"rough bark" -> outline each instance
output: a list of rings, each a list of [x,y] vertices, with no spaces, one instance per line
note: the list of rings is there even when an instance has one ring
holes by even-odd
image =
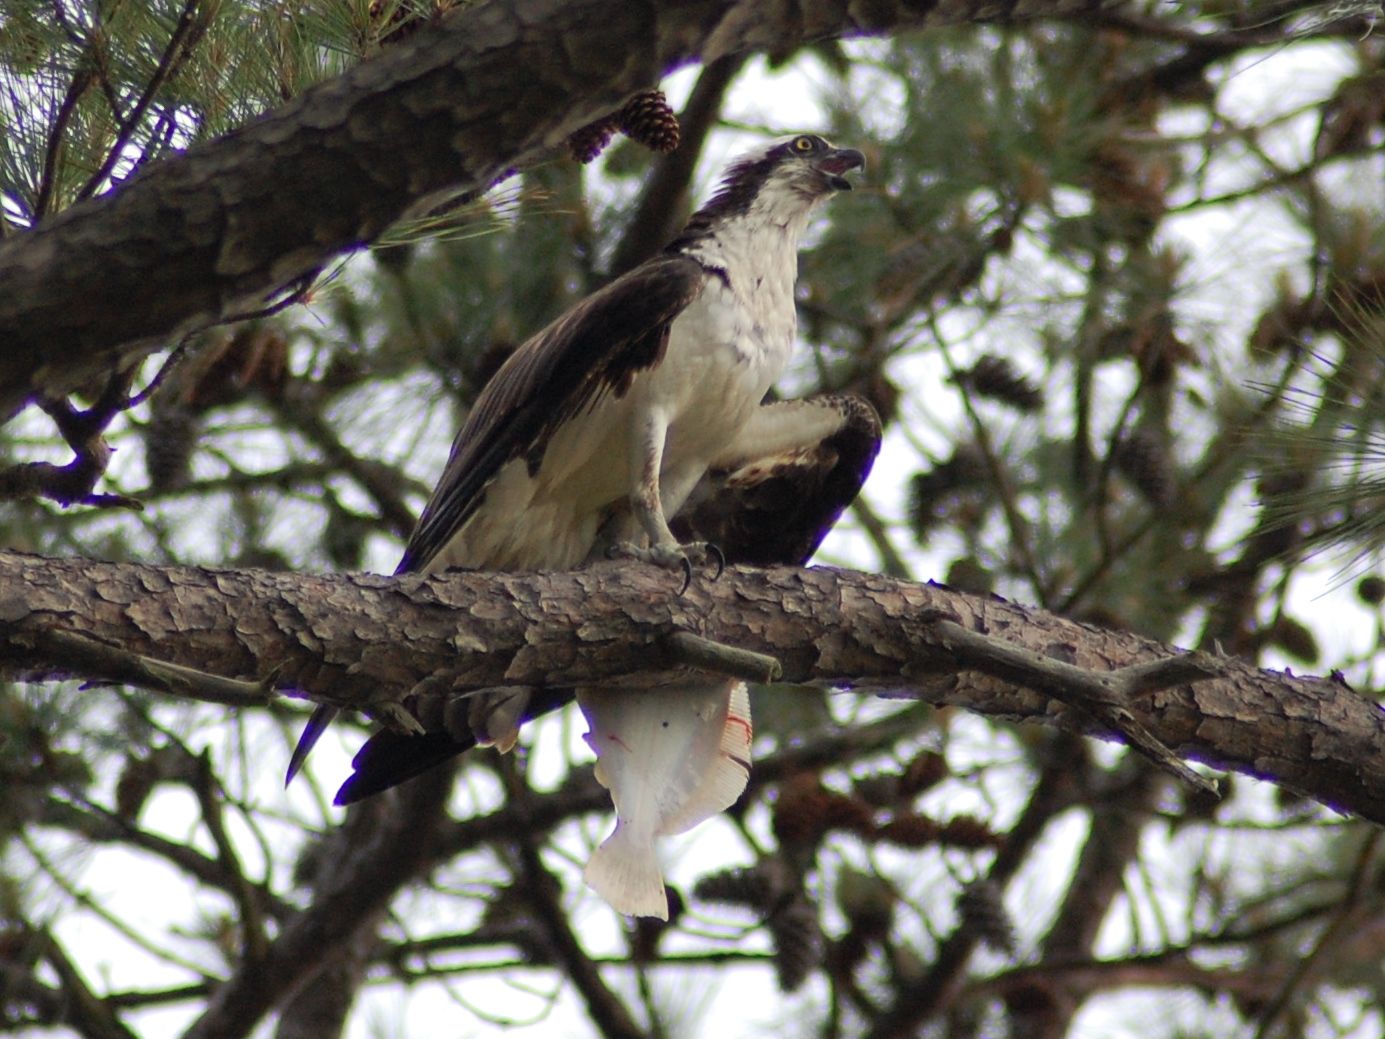
[[[986,19],[1013,19],[1096,10],[1101,0],[872,0],[805,0],[792,4],[762,0],[507,0],[467,6],[426,30],[236,131],[148,169],[108,195],[73,207],[29,232],[0,243],[0,421],[37,392],[65,392],[107,369],[247,308],[256,308],[277,291],[310,276],[334,256],[369,241],[412,208],[446,194],[483,189],[503,172],[553,149],[573,132],[683,63],[769,47],[781,52],[803,41]]]
[[[1093,735],[1110,735],[1087,716],[1014,684],[958,667],[931,619],[941,618],[1095,673],[1168,657],[1181,651],[1129,633],[1108,631],[1000,600],[866,574],[828,569],[730,569],[720,580],[698,579],[679,597],[680,574],[620,563],[555,574],[450,574],[425,578],[277,573],[61,560],[0,551],[0,676],[128,680],[141,674],[135,654],[345,706],[384,708],[413,691],[467,690],[502,685],[567,686],[635,680],[644,686],[671,663],[668,635],[679,630],[776,657],[787,681],[956,705],[990,716],[1043,721]],[[1338,680],[1278,674],[1227,658],[1218,677],[1141,696],[1129,704],[1130,713],[1159,740],[1185,757],[1271,779],[1335,808],[1385,823],[1385,713]]]

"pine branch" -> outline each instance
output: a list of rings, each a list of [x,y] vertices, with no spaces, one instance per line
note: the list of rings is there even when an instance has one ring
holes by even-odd
[[[507,686],[649,685],[674,665],[659,647],[679,630],[777,658],[787,681],[957,705],[987,715],[1039,721],[1110,739],[1118,734],[1110,719],[1095,721],[1088,707],[1070,709],[1020,686],[1002,647],[1085,671],[1099,689],[1109,689],[1105,672],[1184,656],[1178,649],[1125,632],[1106,631],[996,599],[843,570],[733,567],[719,581],[695,580],[682,597],[675,594],[682,577],[657,568],[611,563],[558,575],[453,573],[429,577],[332,576],[100,563],[0,553],[0,674],[53,678],[74,673],[73,662],[42,650],[44,632],[61,631],[121,646],[127,651],[231,678],[261,680],[323,702],[360,708],[395,706],[416,688],[480,689]],[[1385,714],[1336,678],[1304,678],[1225,659],[1216,678],[1150,691],[1137,685],[1116,708],[1180,756],[1268,778],[1340,810],[1385,820]],[[959,658],[938,618],[999,642],[987,660],[979,649]]]
[[[489,185],[508,168],[524,165],[680,64],[751,50],[789,47],[810,29],[814,38],[904,31],[928,23],[1099,9],[1102,1],[957,5],[941,10],[897,0],[872,5],[870,22],[858,21],[852,8],[821,0],[788,8],[748,1],[728,7],[718,0],[545,0],[525,5],[494,3],[461,8],[338,78],[318,85],[238,132],[158,164],[105,198],[87,200],[28,233],[0,241],[0,342],[0,418],[7,418],[40,389],[56,395],[117,361],[126,362],[260,301],[322,267],[330,258],[373,240],[410,210]],[[61,371],[51,369],[53,356],[65,358]]]

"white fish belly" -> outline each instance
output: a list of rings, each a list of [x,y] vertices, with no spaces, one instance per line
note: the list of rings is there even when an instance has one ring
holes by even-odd
[[[585,739],[597,754],[596,778],[610,789],[616,813],[615,830],[591,858],[584,875],[589,885],[620,913],[666,918],[666,897],[653,838],[684,831],[735,803],[748,781],[751,735],[748,696],[744,683],[720,680],[645,691],[585,689],[578,692],[578,700],[591,728]]]

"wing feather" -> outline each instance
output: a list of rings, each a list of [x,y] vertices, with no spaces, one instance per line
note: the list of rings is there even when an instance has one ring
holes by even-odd
[[[728,471],[709,471],[685,502],[671,526],[680,541],[707,541],[722,548],[727,563],[766,566],[805,564],[842,513],[856,497],[870,471],[881,444],[881,423],[874,409],[863,397],[835,395],[769,405],[784,412],[833,410],[841,420],[836,431],[813,445],[748,459]]]
[[[679,254],[651,259],[590,296],[520,346],[484,388],[454,443],[442,476],[415,529],[396,573],[422,570],[440,552],[483,503],[487,486],[505,464],[518,456],[526,459],[532,471],[537,469],[550,436],[564,421],[594,406],[605,394],[625,395],[635,374],[656,364],[664,354],[672,321],[698,296],[707,275],[698,262]]]

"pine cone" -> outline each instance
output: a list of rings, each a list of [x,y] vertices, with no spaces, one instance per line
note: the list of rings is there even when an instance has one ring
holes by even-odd
[[[332,502],[323,534],[323,548],[335,569],[345,571],[355,570],[360,568],[366,541],[372,531],[372,524],[365,518],[346,511],[339,503]]]
[[[642,92],[627,102],[618,115],[619,128],[626,136],[656,152],[667,153],[676,150],[680,142],[680,129],[677,117],[669,105],[663,91],[655,89]]]
[[[156,397],[149,421],[142,431],[145,451],[145,465],[150,488],[155,491],[174,490],[187,484],[191,472],[191,459],[196,448],[201,428],[199,418],[189,408],[178,402],[160,404]]]
[[[834,792],[821,785],[816,775],[803,773],[782,784],[775,804],[772,827],[777,840],[786,848],[812,848],[831,830],[842,830],[868,836],[874,831],[873,808],[863,801]]]
[[[1025,377],[1018,373],[1009,360],[993,355],[985,355],[979,359],[972,368],[957,373],[953,381],[961,387],[969,388],[977,395],[997,400],[1025,413],[1037,412],[1043,407],[1044,399],[1042,391]]]
[[[706,875],[698,879],[693,889],[694,896],[699,900],[734,905],[740,905],[767,912],[778,896],[775,886],[763,870],[757,867],[726,870]]]
[[[239,328],[229,336],[206,346],[177,372],[178,395],[189,407],[198,412],[244,399],[252,391],[258,391],[269,399],[281,399],[291,375],[288,365],[288,343],[283,334],[273,326],[248,324]],[[167,392],[174,392],[173,385],[168,385]]]
[[[1119,442],[1115,448],[1114,461],[1118,470],[1127,477],[1139,492],[1152,506],[1165,507],[1173,504],[1177,496],[1177,485],[1168,452],[1158,440],[1145,431],[1136,430]]]
[[[908,514],[916,539],[924,541],[929,530],[957,509],[960,493],[984,488],[991,478],[989,464],[984,454],[975,444],[965,443],[956,448],[952,457],[929,470],[915,475],[909,484]]]
[[[570,154],[575,161],[586,165],[596,159],[610,142],[618,127],[618,118],[614,116],[606,116],[583,127],[570,136],[567,142]]]
[[[834,944],[829,953],[833,975],[851,975],[874,949],[885,945],[896,909],[897,897],[889,883],[873,872],[862,872],[847,867],[839,873],[837,887],[837,902],[848,924],[846,931]]]
[[[941,828],[937,821],[923,815],[907,814],[897,816],[879,827],[875,834],[876,839],[903,847],[918,848],[930,845],[937,841]]]
[[[962,848],[984,848],[997,847],[1002,844],[1002,838],[995,834],[983,821],[968,815],[959,815],[942,824],[937,835],[938,843],[948,846]]]
[[[767,924],[773,940],[775,968],[780,992],[791,993],[800,988],[811,972],[823,963],[824,941],[818,921],[816,908],[803,897],[796,897],[769,918]]]
[[[907,764],[899,780],[899,793],[903,799],[911,798],[935,785],[950,774],[944,755],[933,750],[923,750]]]
[[[115,793],[115,814],[129,824],[135,822],[143,806],[162,776],[158,765],[148,757],[132,755],[127,758],[117,782]]]

